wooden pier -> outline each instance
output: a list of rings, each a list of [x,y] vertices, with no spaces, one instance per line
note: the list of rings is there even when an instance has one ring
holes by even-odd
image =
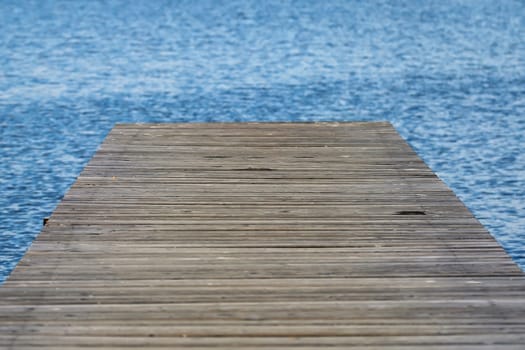
[[[421,160],[388,123],[371,123],[257,124],[153,124],[116,126],[57,208],[28,252],[0,289],[0,349],[128,349],[170,349],[174,348],[253,349],[525,349],[525,275],[456,197]]]

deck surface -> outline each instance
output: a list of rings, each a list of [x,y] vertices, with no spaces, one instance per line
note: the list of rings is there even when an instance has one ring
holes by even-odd
[[[523,273],[449,189],[429,169],[388,123],[255,124],[157,124],[116,126],[54,212],[38,238],[0,290],[0,349],[132,348],[297,349],[525,349],[525,281]]]

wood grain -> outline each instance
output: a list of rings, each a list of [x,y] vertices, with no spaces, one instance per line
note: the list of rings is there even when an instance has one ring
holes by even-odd
[[[400,137],[388,122],[358,123],[117,124],[56,209],[34,243],[0,290],[0,349],[128,349],[132,348],[253,349],[525,349],[525,275],[455,196]]]

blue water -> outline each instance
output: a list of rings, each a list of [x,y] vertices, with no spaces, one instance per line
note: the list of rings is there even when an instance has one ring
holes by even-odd
[[[42,219],[50,214],[115,122],[129,122],[389,120],[418,153],[456,193],[521,266],[525,267],[525,6],[524,0],[424,1],[328,1],[51,1],[1,0],[0,13],[0,281],[4,280],[41,229]]]

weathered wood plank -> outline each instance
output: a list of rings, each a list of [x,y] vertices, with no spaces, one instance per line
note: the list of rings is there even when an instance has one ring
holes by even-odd
[[[0,290],[0,349],[65,349],[192,348],[315,349],[327,347],[334,349],[522,349],[525,345],[525,276],[496,242],[446,186],[429,169],[388,123],[348,123],[144,124],[125,124],[116,126],[54,212],[45,228]]]

